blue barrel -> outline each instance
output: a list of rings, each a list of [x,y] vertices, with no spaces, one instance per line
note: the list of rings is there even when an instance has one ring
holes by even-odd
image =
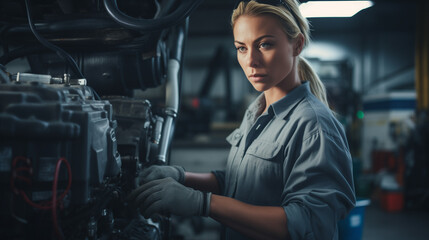
[[[352,209],[345,219],[341,220],[338,224],[339,228],[339,240],[360,240],[362,239],[364,219],[365,208],[370,204],[370,200],[366,199],[359,199],[356,201],[356,205],[354,209]]]

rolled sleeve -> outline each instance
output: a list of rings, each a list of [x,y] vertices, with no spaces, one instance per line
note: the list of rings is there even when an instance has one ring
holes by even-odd
[[[285,161],[284,168],[284,174],[285,186],[282,196],[283,205],[288,221],[288,229],[292,239],[335,239],[337,234],[337,223],[339,219],[343,218],[354,205],[355,201],[352,174],[351,158],[347,146],[340,138],[330,135],[323,131],[316,131],[304,140],[300,148],[294,152],[296,161]]]
[[[212,175],[213,173],[215,177],[216,178],[221,195],[225,195],[225,171],[217,170],[211,171]]]

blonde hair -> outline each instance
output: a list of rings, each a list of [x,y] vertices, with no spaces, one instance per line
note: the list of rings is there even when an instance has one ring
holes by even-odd
[[[299,3],[295,0],[282,0],[288,5],[289,9],[286,9],[283,5],[275,6],[256,2],[252,0],[249,2],[241,2],[233,12],[231,19],[231,26],[234,27],[235,22],[240,16],[245,15],[250,16],[271,15],[277,18],[283,27],[283,30],[290,40],[296,39],[301,32],[305,38],[303,49],[310,43],[310,28],[307,19],[302,16],[299,10]],[[298,73],[301,81],[308,81],[310,86],[311,91],[320,101],[329,106],[326,95],[326,88],[308,62],[303,57],[299,56]],[[293,10],[293,13],[289,12]]]

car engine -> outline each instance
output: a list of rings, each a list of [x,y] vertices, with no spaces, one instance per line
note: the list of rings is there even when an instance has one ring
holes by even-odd
[[[1,0],[0,5],[0,44],[2,48],[0,61],[0,239],[169,239],[169,216],[160,216],[155,219],[146,219],[137,211],[131,210],[126,200],[127,195],[138,186],[137,178],[141,170],[152,164],[168,164],[168,155],[179,104],[182,66],[189,16],[202,0],[148,0],[138,1],[102,0],[78,1],[66,0]],[[164,101],[146,99],[143,94],[155,87],[165,87]],[[21,67],[21,71],[13,71],[17,61]],[[137,90],[144,92],[137,97],[133,94]]]

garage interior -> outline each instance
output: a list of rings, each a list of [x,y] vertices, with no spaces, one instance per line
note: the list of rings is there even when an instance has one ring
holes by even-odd
[[[39,221],[33,211],[20,209],[9,214],[11,201],[20,189],[34,193],[30,186],[11,177],[24,171],[23,179],[27,181],[26,163],[21,162],[25,170],[14,170],[12,160],[15,153],[26,154],[35,159],[50,161],[50,165],[40,175],[55,172],[54,158],[65,151],[73,161],[88,165],[82,181],[88,189],[81,190],[72,188],[71,193],[83,191],[80,199],[65,197],[66,206],[75,202],[89,204],[102,199],[107,193],[98,194],[100,184],[105,187],[116,181],[114,177],[120,167],[109,165],[122,158],[122,166],[135,171],[137,159],[152,158],[152,145],[141,138],[148,123],[158,131],[158,127],[171,121],[173,128],[163,128],[172,142],[160,143],[158,159],[173,165],[183,166],[187,171],[202,173],[225,168],[230,146],[225,138],[238,127],[248,104],[259,95],[248,81],[237,61],[230,22],[234,1],[226,0],[182,1],[194,8],[183,24],[172,27],[171,31],[157,31],[123,27],[110,22],[98,26],[98,15],[91,16],[88,25],[52,25],[36,24],[46,38],[73,53],[88,80],[88,85],[94,89],[76,93],[88,97],[80,101],[97,100],[107,105],[93,107],[101,111],[108,109],[119,121],[118,127],[111,118],[109,131],[116,127],[108,136],[102,131],[95,136],[108,139],[99,150],[92,148],[78,157],[74,155],[76,145],[70,143],[66,138],[39,132],[31,128],[17,128],[35,119],[56,118],[57,105],[49,105],[46,116],[42,116],[42,106],[26,106],[32,110],[16,108],[12,118],[6,103],[22,96],[32,96],[27,88],[10,87],[8,80],[0,85],[0,191],[3,195],[0,200],[5,209],[0,215],[0,239],[33,239],[19,233],[28,220]],[[341,224],[342,231],[351,231],[339,240],[413,239],[424,240],[429,234],[429,107],[429,2],[416,0],[372,0],[372,5],[350,17],[310,17],[312,43],[302,54],[311,64],[327,87],[328,101],[345,130],[353,159],[354,181],[358,205]],[[28,38],[30,31],[22,26],[26,21],[24,4],[5,0],[0,2],[0,65],[13,82],[21,75],[40,79],[73,71],[73,67],[65,67],[61,61],[40,50],[41,45],[33,45],[36,38]],[[221,240],[222,226],[211,218],[171,216],[162,239],[193,240]],[[63,9],[67,16],[62,24],[84,17],[92,11],[105,14],[103,2],[117,2],[112,0],[73,1],[63,0],[40,0],[35,2],[35,21],[44,22],[43,10]],[[108,204],[94,203],[100,216],[100,223],[89,216],[95,209],[83,207],[69,212],[75,218],[63,221],[80,224],[90,239],[109,239],[96,236],[97,229],[111,229],[104,221],[112,214],[124,209],[122,205],[113,200]],[[183,50],[174,45],[175,54],[184,56],[180,66],[179,102],[169,99],[168,81],[158,79],[156,74],[165,70],[167,62],[164,55],[170,40],[168,35],[184,41]],[[118,0],[119,7],[129,8],[127,14],[144,18],[159,1],[146,0],[135,4]],[[44,180],[37,183],[33,201],[51,194],[51,178],[48,183]],[[172,101],[178,105],[177,114],[164,111],[164,101]],[[136,133],[121,126],[131,123],[143,132]],[[117,186],[135,183],[122,177]],[[64,27],[65,38],[55,33],[56,28]],[[17,206],[32,207],[18,197]],[[67,188],[67,177],[60,179],[60,187]],[[21,43],[27,47],[24,52],[17,51]],[[56,12],[47,12],[47,23]],[[31,88],[39,88],[40,83],[29,83]],[[138,31],[154,33],[147,38]],[[140,112],[133,117],[130,108]],[[136,55],[144,59],[135,64]],[[30,211],[32,218],[22,217]],[[147,7],[148,11],[137,11],[142,7]],[[136,124],[135,119],[148,121]],[[18,156],[13,162],[18,163],[22,160]],[[79,26],[89,31],[79,32]],[[89,165],[95,159],[99,165]],[[73,232],[70,226],[63,231]],[[126,53],[122,59],[117,53]],[[124,193],[131,190],[124,186]],[[29,229],[37,232],[37,226]],[[51,218],[42,214],[44,220]],[[121,176],[132,174],[126,171]],[[120,156],[116,151],[116,140]],[[98,31],[91,31],[93,25]]]

